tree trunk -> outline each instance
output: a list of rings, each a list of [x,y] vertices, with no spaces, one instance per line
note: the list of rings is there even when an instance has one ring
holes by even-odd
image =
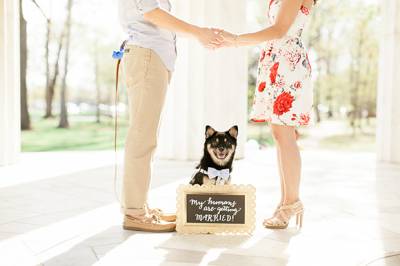
[[[329,81],[327,84],[327,92],[326,99],[328,107],[328,108],[327,116],[329,119],[333,117],[334,110],[333,109],[333,91],[331,87],[332,86]],[[327,53],[325,58],[326,66],[326,75],[328,78],[332,77],[332,54],[331,47],[328,47],[326,53]],[[328,37],[328,43],[329,43],[333,42],[332,38],[333,32],[332,30],[329,30]]]
[[[59,75],[59,64],[61,56],[61,51],[62,51],[65,34],[66,29],[64,29],[60,37],[60,38],[57,50],[57,55],[54,67],[54,73],[52,77],[49,76],[49,84],[46,90],[46,113],[45,118],[53,116],[52,113],[52,108],[55,91],[56,82]]]
[[[51,20],[47,18],[47,25],[46,42],[45,46],[46,68],[46,85],[45,98],[46,106],[44,118],[49,118],[53,117],[52,108],[52,104],[54,96],[54,87],[56,78],[54,81],[54,85],[50,87],[50,75],[49,48],[51,29]],[[56,68],[58,68],[58,61],[59,57],[57,57]],[[55,70],[55,74],[54,74],[56,77],[56,73],[59,70]],[[62,43],[62,40],[59,41]]]
[[[20,91],[21,99],[20,97],[21,123],[21,130],[31,130],[31,125],[30,116],[28,106],[28,97],[26,81],[27,65],[27,58],[28,54],[27,47],[27,24],[24,18],[22,8],[23,10],[22,4],[23,0],[20,0],[20,7],[19,11],[20,19]]]
[[[94,61],[94,70],[95,78],[96,96],[96,123],[101,123],[101,121],[100,114],[101,116],[100,110],[101,98],[101,94],[99,82],[99,72],[98,53],[98,49],[96,45],[95,44]]]
[[[363,41],[362,37],[361,35],[357,45],[356,57],[353,60],[351,73],[352,75],[352,80],[351,84],[353,85],[352,93],[351,97],[352,111],[350,123],[353,129],[353,136],[357,135],[357,129],[361,127],[360,122],[360,112],[361,114],[360,106],[359,101],[360,103],[359,97],[360,83],[360,79],[361,61],[360,63],[362,53]],[[356,67],[354,67],[354,63],[356,63]]]
[[[61,89],[60,106],[61,106],[60,119],[58,127],[61,128],[69,128],[68,114],[67,105],[67,83],[66,85],[67,79],[69,59],[70,38],[71,26],[71,20],[73,0],[68,0],[67,9],[66,30],[65,47],[64,68],[64,72]]]
[[[320,123],[321,121],[321,114],[319,109],[320,101],[321,103],[320,90],[320,82],[318,79],[316,88],[314,90],[314,102],[316,119],[316,123]],[[317,65],[319,74],[320,72],[321,74],[321,60],[318,60]]]
[[[326,99],[328,107],[327,117],[330,119],[333,117],[333,112],[334,114],[333,107],[333,98],[331,85],[328,82],[327,88],[327,92]],[[328,52],[328,54],[326,58],[326,73],[327,77],[331,77],[332,75],[331,65],[332,63],[332,59],[330,55],[330,52]]]
[[[36,0],[32,0],[33,3],[38,9],[46,21],[46,36],[45,47],[46,69],[46,77],[45,96],[45,100],[46,106],[44,118],[48,118],[53,117],[52,110],[52,104],[54,93],[54,86],[52,87],[49,85],[51,84],[50,79],[50,66],[49,51],[51,28],[51,20],[50,16],[47,16],[46,14],[39,4]],[[56,62],[57,62],[58,65],[58,61],[59,57],[58,57]]]

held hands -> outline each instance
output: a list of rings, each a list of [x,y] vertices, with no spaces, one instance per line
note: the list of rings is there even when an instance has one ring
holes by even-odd
[[[215,49],[223,47],[228,47],[237,46],[237,35],[227,32],[221,29],[211,28],[199,28],[197,33],[196,36],[198,40],[205,48],[210,49]]]
[[[223,38],[224,41],[221,43],[219,47],[236,47],[238,46],[238,42],[237,41],[238,35],[233,34],[229,32],[222,30],[220,33],[220,34]]]
[[[213,49],[217,48],[222,44],[224,40],[221,34],[221,31],[217,29],[205,28],[198,28],[198,29],[195,35],[197,39],[205,48],[209,49]]]

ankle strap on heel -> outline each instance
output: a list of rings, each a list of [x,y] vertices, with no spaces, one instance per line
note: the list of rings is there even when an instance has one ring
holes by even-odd
[[[289,205],[283,205],[278,209],[283,210],[288,210],[292,211],[297,212],[303,211],[304,209],[303,205],[301,201],[298,201],[294,203]]]

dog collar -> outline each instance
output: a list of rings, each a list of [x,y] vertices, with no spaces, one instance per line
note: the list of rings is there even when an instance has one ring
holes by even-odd
[[[208,174],[207,170],[205,170],[201,168],[200,168],[198,172],[203,173],[203,174],[208,175]]]
[[[209,167],[207,171],[201,168],[197,171],[206,175],[211,179],[209,180],[216,180],[214,181],[218,184],[225,184],[230,178],[230,170],[228,169],[224,169],[218,170],[214,168],[210,167]]]

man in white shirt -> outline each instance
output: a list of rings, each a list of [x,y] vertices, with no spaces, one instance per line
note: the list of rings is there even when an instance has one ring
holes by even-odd
[[[172,214],[168,215],[163,213],[160,209],[150,209],[147,205],[147,197],[151,176],[151,162],[154,151],[157,145],[157,136],[161,113],[163,106],[167,89],[174,67],[175,60],[177,55],[176,48],[176,33],[195,38],[206,48],[216,48],[223,42],[220,31],[196,26],[185,22],[170,14],[171,6],[169,0],[119,0],[119,11],[121,23],[128,37],[123,60],[125,69],[127,89],[129,104],[129,126],[125,149],[122,210],[125,215],[123,227],[129,230],[133,230],[157,232],[167,232],[175,230],[175,222],[176,216]]]

